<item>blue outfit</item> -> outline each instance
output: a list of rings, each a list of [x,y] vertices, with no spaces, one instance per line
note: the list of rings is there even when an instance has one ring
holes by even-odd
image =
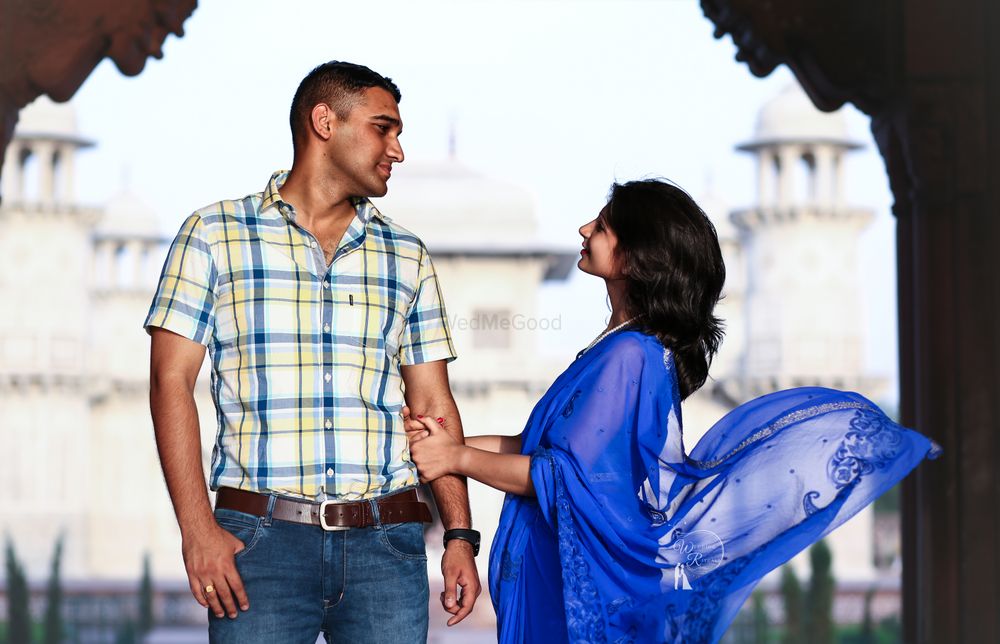
[[[218,618],[209,610],[209,639],[212,644],[246,644],[251,643],[314,644],[320,631],[327,642],[373,642],[399,644],[425,644],[427,639],[429,595],[423,525],[418,522],[383,524],[379,520],[373,527],[327,532],[315,526],[272,519],[273,502],[263,517],[217,507],[214,514],[219,525],[244,543],[244,549],[235,555],[235,564],[249,595],[250,608],[247,612],[240,611],[236,619]],[[371,500],[374,517],[378,517],[378,504]]]
[[[897,425],[872,403],[858,394],[813,387],[775,392],[739,406],[712,427],[688,455],[683,446],[679,389],[672,354],[654,337],[634,330],[611,335],[576,360],[555,382],[533,410],[522,436],[522,454],[531,455],[531,475],[537,498],[507,495],[490,556],[490,585],[501,643],[701,643],[718,641],[753,588],[763,576],[836,528],[894,485],[926,457],[935,457],[940,449],[926,437]]]

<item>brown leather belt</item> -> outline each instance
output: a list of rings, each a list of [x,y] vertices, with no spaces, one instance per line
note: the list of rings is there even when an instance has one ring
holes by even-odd
[[[317,526],[329,531],[374,526],[376,522],[371,503],[366,500],[350,502],[325,501],[320,503],[299,500],[278,496],[275,501],[271,517],[275,519]],[[431,522],[432,518],[427,505],[419,501],[415,489],[410,489],[403,492],[382,497],[377,500],[379,522],[383,524],[414,522]],[[215,507],[233,510],[259,516],[266,516],[270,496],[264,494],[223,487],[218,490]]]

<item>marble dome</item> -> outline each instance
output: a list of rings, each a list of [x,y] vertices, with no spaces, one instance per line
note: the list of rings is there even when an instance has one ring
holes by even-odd
[[[108,201],[104,211],[104,215],[97,228],[97,235],[101,237],[130,238],[153,238],[161,236],[160,224],[153,209],[135,194],[126,189],[117,194]]]
[[[431,247],[461,245],[468,248],[498,248],[521,244],[536,237],[537,229],[534,201],[530,193],[514,185],[487,178],[453,159],[439,161],[408,161],[394,167],[387,196],[372,201],[385,215],[416,234]]]
[[[838,144],[848,148],[861,147],[859,143],[852,139],[849,133],[846,119],[842,111],[830,113],[821,111],[814,106],[806,94],[797,83],[790,83],[778,95],[766,103],[759,111],[753,140],[740,145],[739,149],[745,150],[772,144],[798,142],[824,142]]]
[[[20,111],[19,121],[15,130],[15,137],[23,139],[49,139],[72,142],[83,147],[88,147],[92,145],[91,141],[82,137],[79,133],[75,109],[70,103],[56,103],[43,94]]]

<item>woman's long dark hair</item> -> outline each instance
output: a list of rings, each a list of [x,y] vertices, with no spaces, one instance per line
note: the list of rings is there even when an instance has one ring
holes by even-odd
[[[716,231],[707,216],[687,193],[677,186],[663,180],[644,180],[612,185],[606,220],[617,237],[617,256],[626,278],[625,306],[629,316],[641,315],[635,326],[643,331],[655,335],[673,353],[681,397],[685,398],[702,386],[707,379],[710,364],[721,343],[723,335],[722,320],[712,315],[725,281],[725,268]]]

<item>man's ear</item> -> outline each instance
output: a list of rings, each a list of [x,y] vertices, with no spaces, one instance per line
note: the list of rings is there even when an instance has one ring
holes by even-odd
[[[325,141],[332,137],[337,124],[336,116],[330,106],[324,103],[319,103],[313,107],[310,113],[310,125],[313,132],[321,139]]]

